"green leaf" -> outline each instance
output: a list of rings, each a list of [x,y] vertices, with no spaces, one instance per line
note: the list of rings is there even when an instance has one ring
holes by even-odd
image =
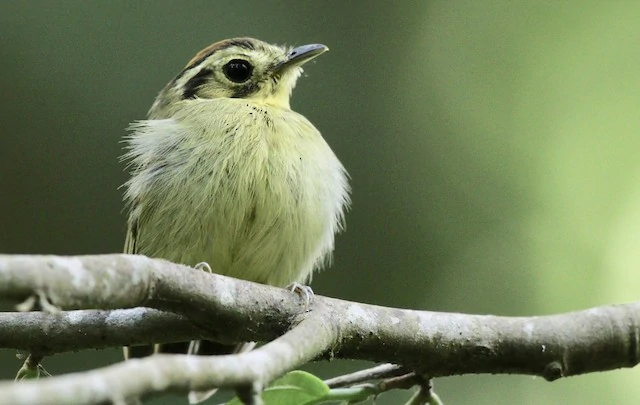
[[[299,370],[295,370],[288,373],[284,376],[276,380],[265,389],[262,396],[265,405],[302,405],[316,403],[328,394],[330,390],[328,386],[321,380],[312,374]],[[228,405],[242,405],[242,402],[236,397],[226,404]]]

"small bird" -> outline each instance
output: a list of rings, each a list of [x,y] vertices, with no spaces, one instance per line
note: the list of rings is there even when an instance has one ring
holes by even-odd
[[[254,38],[235,38],[217,42],[197,53],[180,73],[159,93],[148,114],[148,119],[133,123],[126,138],[127,150],[123,158],[129,161],[131,177],[127,184],[124,198],[130,211],[124,253],[148,255],[192,266],[205,261],[215,273],[279,287],[310,282],[312,273],[329,262],[334,246],[334,235],[344,228],[344,213],[350,203],[348,177],[345,169],[316,128],[303,116],[290,109],[290,96],[302,71],[302,65],[328,50],[325,45],[315,44],[291,48],[268,44]]]

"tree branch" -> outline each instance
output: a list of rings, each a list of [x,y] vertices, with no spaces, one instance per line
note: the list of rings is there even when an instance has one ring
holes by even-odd
[[[0,298],[41,308],[82,309],[110,309],[143,306],[181,313],[198,326],[191,325],[181,316],[171,320],[185,334],[171,333],[155,337],[149,328],[144,338],[200,338],[204,335],[228,342],[277,339],[253,352],[209,358],[177,356],[160,356],[114,366],[84,374],[59,377],[16,385],[0,384],[0,404],[20,404],[21,399],[28,398],[30,404],[51,403],[54,393],[73,392],[74,403],[99,403],[97,397],[114,399],[148,395],[169,389],[178,391],[205,390],[215,387],[234,387],[265,384],[285,372],[320,356],[390,362],[432,377],[471,373],[511,373],[539,375],[549,380],[590,372],[635,366],[638,362],[640,303],[602,307],[565,314],[540,317],[503,317],[406,310],[369,305],[316,296],[309,312],[304,312],[304,302],[285,290],[233,279],[139,256],[103,255],[75,257],[36,256],[0,256]],[[39,314],[32,327],[37,331],[43,331],[42,321],[54,324],[70,314]],[[109,342],[120,346],[127,337],[123,333]],[[59,348],[66,350],[61,341],[70,337],[61,333]],[[56,403],[70,403],[56,396]],[[139,335],[128,343],[140,342]],[[152,311],[151,316],[166,316]],[[44,348],[54,351],[52,344]]]
[[[102,310],[81,310],[55,313],[37,312],[0,312],[0,347],[19,350],[44,355],[87,349],[97,349],[152,342],[165,343],[209,338],[211,336],[205,331],[198,328],[185,316],[153,309],[140,307],[131,309],[106,311]]]
[[[325,330],[325,326],[311,317],[281,337],[253,351],[235,355],[217,356],[158,355],[143,359],[137,359],[89,372],[72,374],[35,381],[26,381],[19,384],[7,383],[0,383],[0,405],[75,404],[84,404],[119,403],[131,398],[144,397],[167,392],[205,391],[213,387],[228,388],[266,383],[294,368],[310,361],[325,348],[328,342],[316,339],[308,339],[309,336],[330,336]]]

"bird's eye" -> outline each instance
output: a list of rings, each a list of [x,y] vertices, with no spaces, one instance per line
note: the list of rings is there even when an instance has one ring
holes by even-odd
[[[226,77],[230,80],[236,83],[242,83],[247,81],[252,75],[253,67],[248,61],[240,59],[233,59],[225,64],[223,67],[223,71]]]

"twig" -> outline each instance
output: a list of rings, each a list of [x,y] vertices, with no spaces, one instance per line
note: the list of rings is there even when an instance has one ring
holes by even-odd
[[[405,374],[409,371],[401,366],[393,364],[383,364],[371,368],[332,378],[324,381],[330,388],[336,388],[358,384],[378,379],[393,377]]]

